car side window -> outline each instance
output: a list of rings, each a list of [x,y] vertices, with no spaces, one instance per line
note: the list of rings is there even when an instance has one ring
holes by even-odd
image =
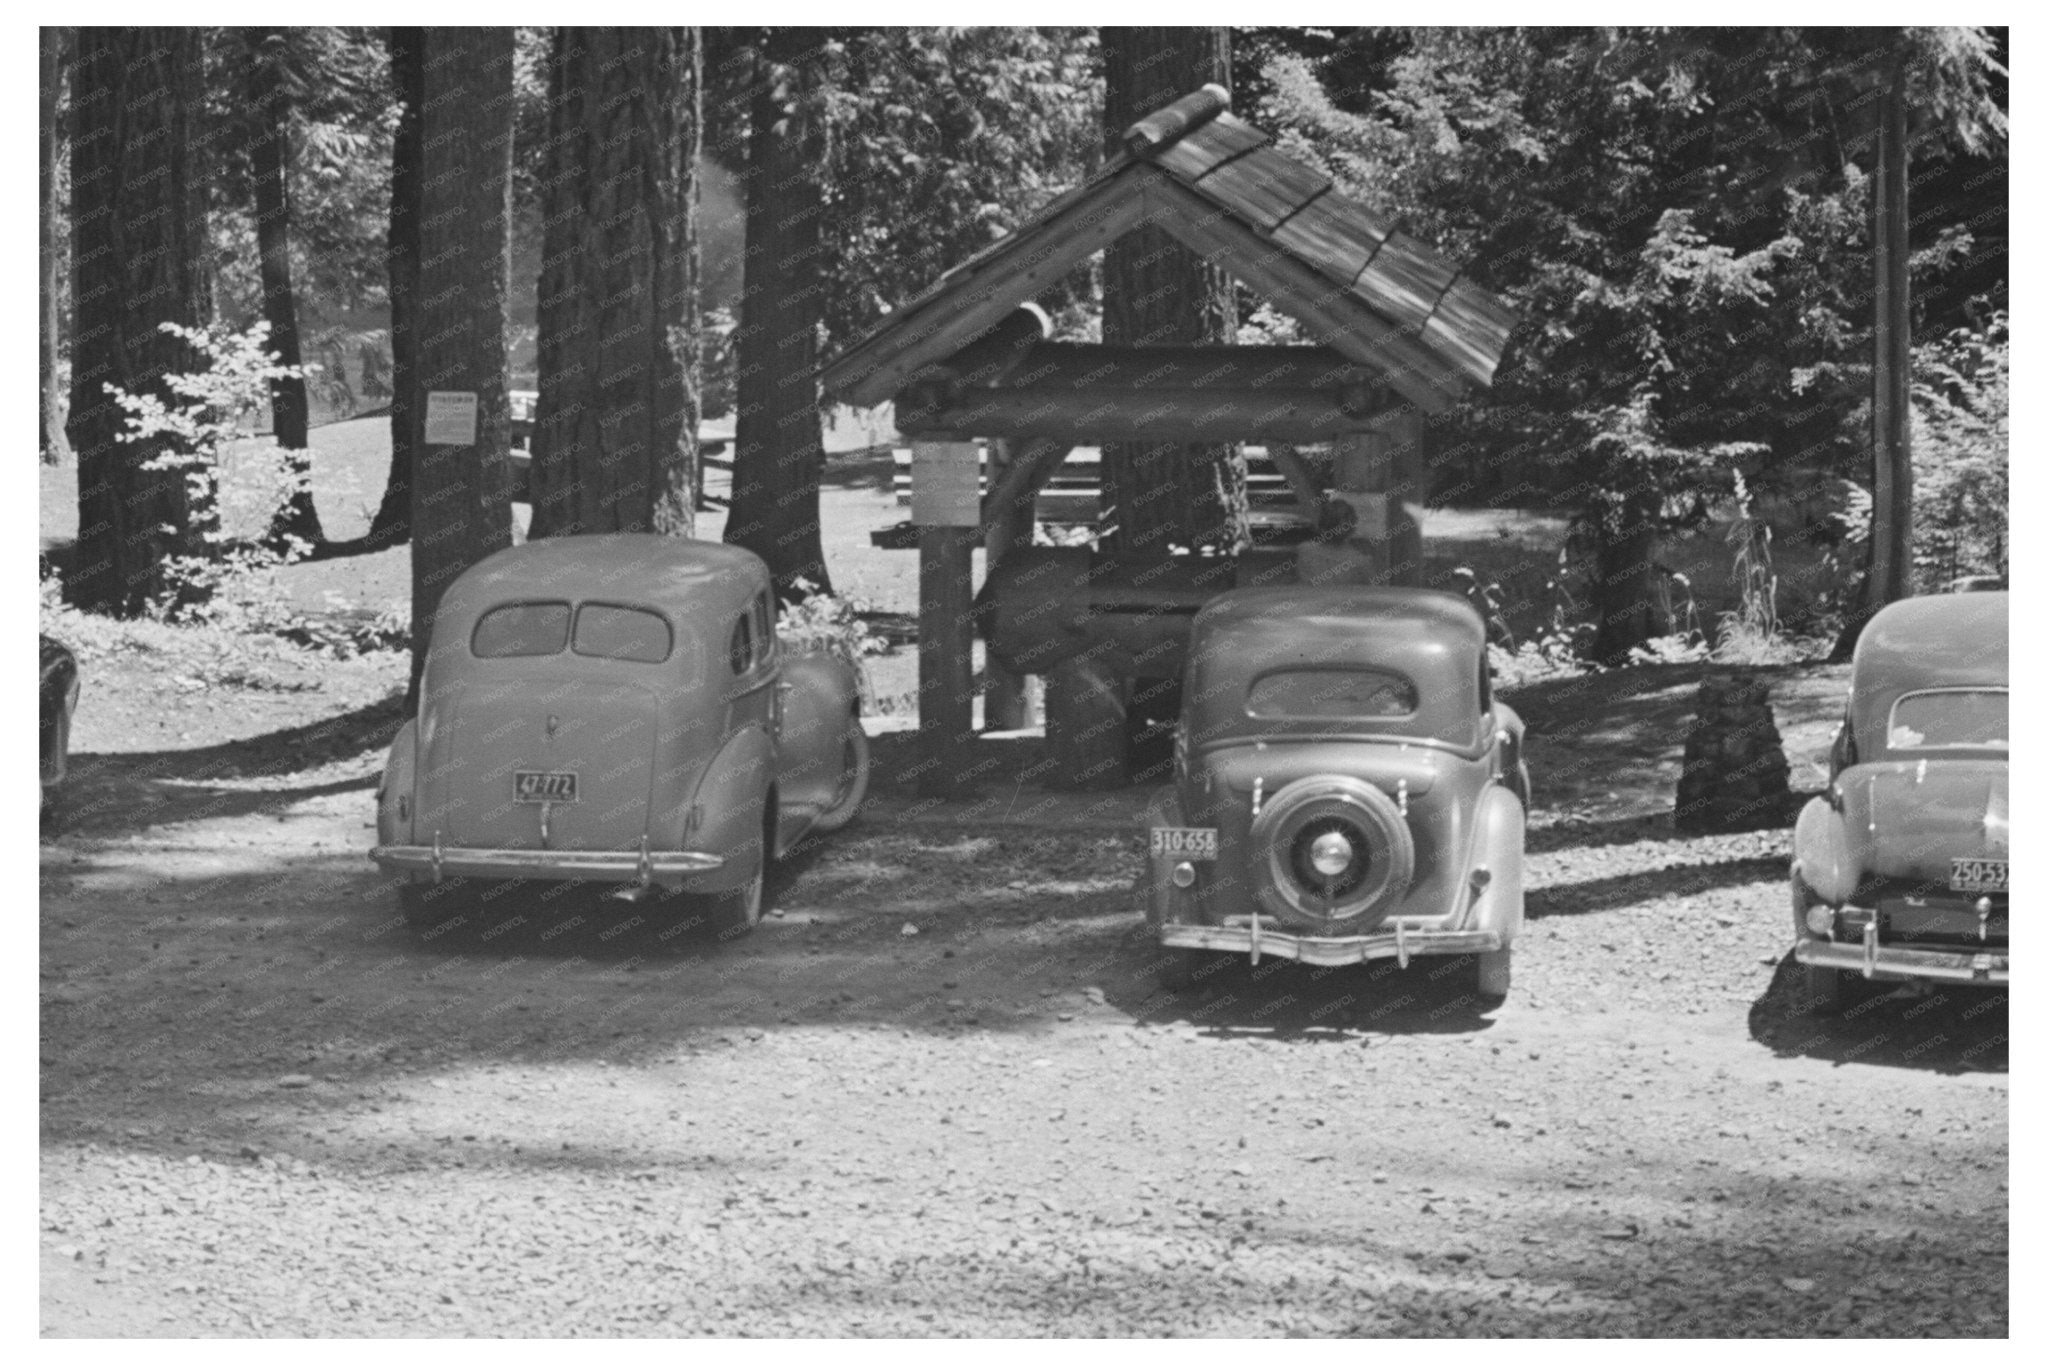
[[[774,612],[773,599],[767,591],[757,594],[754,605],[756,645],[756,664],[765,664],[775,655],[777,642],[774,627]]]
[[[751,669],[753,662],[754,640],[752,625],[753,614],[751,609],[740,614],[735,622],[729,645],[729,662],[731,670],[735,675],[743,675]]]

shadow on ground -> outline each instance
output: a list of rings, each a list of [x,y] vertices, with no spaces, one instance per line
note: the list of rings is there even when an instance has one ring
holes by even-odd
[[[2008,1069],[2009,994],[2005,988],[1922,989],[1880,986],[1836,1016],[1817,1014],[1806,1006],[1802,995],[1801,968],[1788,951],[1763,994],[1751,1007],[1748,1018],[1751,1037],[1781,1057],[1805,1057],[1840,1065],[1912,1068],[1946,1074],[1976,1071],[2003,1073]]]

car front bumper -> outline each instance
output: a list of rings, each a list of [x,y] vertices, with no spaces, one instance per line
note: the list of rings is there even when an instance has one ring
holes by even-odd
[[[1501,932],[1486,930],[1453,931],[1410,926],[1401,918],[1388,921],[1389,926],[1371,934],[1331,937],[1296,935],[1256,917],[1231,917],[1223,926],[1167,922],[1158,928],[1162,946],[1248,953],[1255,964],[1262,955],[1290,958],[1315,966],[1343,966],[1374,959],[1395,958],[1404,968],[1412,956],[1459,955],[1497,951],[1506,946]]]
[[[2009,954],[2005,950],[1978,952],[1909,947],[1879,944],[1874,934],[1867,934],[1859,945],[1803,937],[1795,946],[1795,958],[1800,964],[1860,973],[1865,979],[1894,981],[1929,980],[1981,985],[2009,985]]]
[[[483,849],[436,845],[379,845],[368,856],[386,871],[414,874],[426,871],[436,882],[447,876],[615,882],[679,888],[691,877],[718,870],[726,862],[720,855],[699,852],[639,850],[635,851]]]

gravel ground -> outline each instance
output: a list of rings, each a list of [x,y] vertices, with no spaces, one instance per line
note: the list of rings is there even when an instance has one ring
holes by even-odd
[[[1480,1013],[1456,972],[1231,964],[1185,996],[1160,991],[1130,894],[1137,839],[1106,819],[948,825],[889,801],[788,870],[773,919],[736,945],[668,933],[616,903],[498,913],[430,950],[402,935],[390,894],[359,855],[371,815],[364,754],[223,805],[226,777],[144,808],[108,803],[44,848],[41,1222],[45,1335],[2003,1335],[2008,1318],[2004,995],[1899,996],[1824,1026],[1791,1004],[1780,833],[1677,840],[1658,814],[1589,820],[1542,810],[1531,834],[1530,919],[1509,1004]]]

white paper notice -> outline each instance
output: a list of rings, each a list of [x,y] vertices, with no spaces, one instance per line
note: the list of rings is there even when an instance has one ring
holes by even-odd
[[[913,489],[913,523],[922,526],[973,527],[980,523],[980,447],[972,442],[920,442],[913,445],[912,481]]]
[[[476,393],[464,391],[430,391],[427,395],[424,442],[429,445],[474,446],[477,441],[478,419],[478,397]]]

